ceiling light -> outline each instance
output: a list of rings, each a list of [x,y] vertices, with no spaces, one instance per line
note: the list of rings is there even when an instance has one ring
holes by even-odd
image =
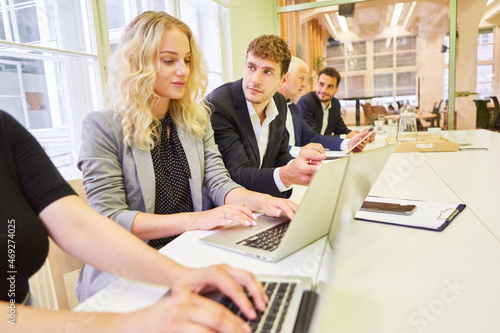
[[[338,35],[337,30],[333,22],[332,15],[331,13],[324,15],[329,27],[331,30],[331,34],[336,35],[334,36]]]
[[[337,17],[339,21],[339,23],[343,32],[348,32],[349,30],[346,20],[347,19],[343,16],[340,16],[337,12]]]
[[[390,25],[393,26],[397,26],[399,21],[404,4],[402,3],[397,3],[395,6]]]
[[[392,37],[388,37],[386,40],[385,44],[385,48],[388,49],[391,47]]]
[[[488,6],[495,0],[488,0],[487,5]]]
[[[351,41],[348,41],[346,44],[348,52],[352,53],[353,51],[353,45]]]
[[[410,6],[410,7],[407,11],[406,17],[403,24],[403,28],[407,29],[406,28],[411,17],[416,6],[416,1],[413,1]]]

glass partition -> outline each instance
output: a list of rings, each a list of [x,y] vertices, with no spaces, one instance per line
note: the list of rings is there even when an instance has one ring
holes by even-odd
[[[325,1],[325,3],[339,3],[322,6],[320,1],[280,0],[279,5],[287,11],[280,12],[279,6],[281,34],[289,43],[292,53],[306,61],[310,68],[310,90],[314,89],[318,71],[325,66],[335,67],[340,73],[342,78],[336,98],[341,102],[344,120],[348,126],[358,125],[368,125],[374,120],[364,116],[363,105],[370,105],[389,113],[398,111],[401,105],[409,103],[416,107],[420,113],[431,113],[446,97],[444,77],[448,66],[448,53],[442,51],[450,30],[450,9],[449,0],[371,0],[348,3],[341,1]],[[445,126],[444,117],[446,103],[441,103],[440,126]],[[421,126],[429,126],[430,122],[423,120]],[[361,105],[356,111],[356,99]],[[355,115],[358,110],[359,115],[358,122]]]

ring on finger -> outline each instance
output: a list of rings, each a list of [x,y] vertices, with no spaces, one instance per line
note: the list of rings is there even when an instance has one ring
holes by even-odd
[[[224,212],[223,219],[226,219],[227,212],[228,211]]]

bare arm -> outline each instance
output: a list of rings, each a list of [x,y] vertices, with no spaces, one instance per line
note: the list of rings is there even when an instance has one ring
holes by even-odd
[[[171,285],[173,281],[167,277],[182,267],[166,257],[160,255],[152,248],[147,246],[137,238],[133,236],[124,229],[91,209],[75,196],[66,196],[49,205],[40,213],[40,217],[46,226],[51,237],[61,248],[73,256],[101,270],[120,276],[166,285]]]
[[[250,327],[239,318],[219,304],[200,296],[186,293],[162,299],[154,305],[144,309],[127,314],[56,311],[37,309],[27,306],[16,305],[15,312],[15,320],[10,323],[5,317],[0,324],[0,331],[7,333],[30,333],[34,332],[43,333],[63,332],[98,333],[118,332],[116,333],[149,332],[155,333],[176,331],[183,332],[191,332],[206,329],[217,332],[251,332]],[[0,302],[2,308],[7,308],[10,304],[6,302]]]
[[[76,196],[67,196],[56,201],[48,206],[40,213],[40,217],[46,226],[51,237],[62,249],[79,259],[99,269],[116,275],[138,280],[170,286],[176,292],[187,290],[198,293],[211,289],[218,289],[233,299],[236,303],[248,317],[254,318],[255,314],[251,303],[243,292],[243,287],[247,288],[255,300],[255,304],[259,310],[263,310],[268,300],[262,286],[252,274],[223,265],[213,266],[201,269],[189,269],[160,254],[155,250],[144,243],[123,228],[96,212],[86,205]]]

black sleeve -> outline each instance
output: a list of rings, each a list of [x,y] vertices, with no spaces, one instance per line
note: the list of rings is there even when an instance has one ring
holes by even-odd
[[[279,191],[274,181],[273,174],[275,168],[264,168],[260,169],[257,160],[255,160],[251,145],[245,136],[243,127],[239,122],[236,116],[234,115],[235,111],[231,106],[226,94],[221,94],[220,91],[215,91],[207,97],[212,111],[211,120],[216,142],[223,158],[225,165],[229,172],[232,179],[239,184],[250,190],[258,192],[265,193],[278,197],[290,196],[290,191],[283,193]]]
[[[278,114],[275,119],[271,122],[270,127],[270,134],[269,139],[271,142],[268,146],[268,151],[273,150],[277,147],[277,151],[274,163],[274,167],[280,167],[284,166],[290,162],[293,158],[290,154],[288,150],[288,138],[286,126],[287,108],[286,101],[284,97],[278,92],[277,92],[273,98],[277,109],[278,110]],[[271,143],[273,139],[277,139],[279,141],[275,144]],[[263,161],[266,162],[266,156]]]
[[[318,134],[313,130],[304,122],[302,125],[302,144],[303,146],[311,142],[316,143],[320,143],[324,147],[336,151],[340,151],[340,147],[343,140],[337,137]]]
[[[307,95],[302,96],[297,103],[298,108],[301,110],[302,116],[305,122],[315,133],[321,134],[321,126],[317,123],[315,115],[315,105],[314,101],[310,98],[309,94],[305,94]]]
[[[334,98],[331,100],[332,108],[333,113],[334,111],[335,125],[332,131],[337,136],[341,134],[347,134],[351,132],[351,131],[345,124],[341,115],[340,109],[341,109],[340,103],[338,99]]]
[[[53,202],[64,196],[75,194],[75,193],[58,172],[43,149],[33,136],[19,123],[12,117],[6,113],[0,113],[1,131],[4,132],[0,134],[5,140],[2,150],[10,149],[10,152],[2,152],[4,158],[8,159],[7,164],[12,177],[16,178],[24,196],[34,211],[38,214],[46,207]]]

